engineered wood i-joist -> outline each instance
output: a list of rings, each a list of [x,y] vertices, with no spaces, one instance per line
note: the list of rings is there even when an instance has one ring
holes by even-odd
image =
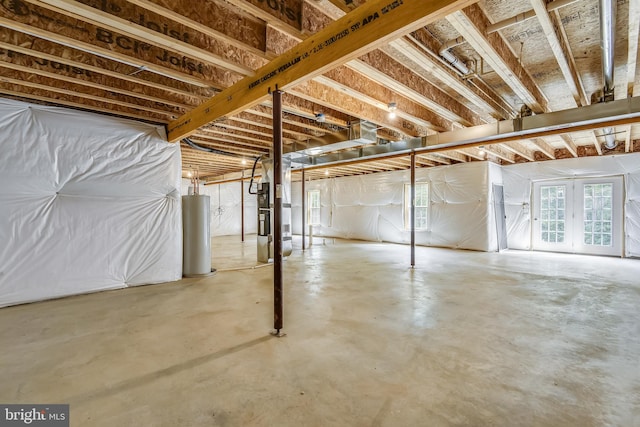
[[[490,23],[488,19],[478,5],[472,5],[462,11],[456,11],[446,18],[465,39],[503,79],[521,99],[525,103],[536,113],[541,113],[547,111],[547,100],[529,74],[501,37],[495,33],[486,35],[486,29]]]
[[[123,0],[111,0],[102,3],[100,9],[74,0],[25,0],[31,3],[61,14],[93,24],[99,27],[103,32],[108,31],[122,35],[174,53],[179,57],[183,55],[198,59],[245,76],[252,74],[254,69],[264,65],[265,60],[236,47],[204,35],[176,22],[170,21],[163,17]]]
[[[283,90],[303,81],[310,79],[359,56],[403,34],[475,2],[468,0],[437,0],[426,2],[419,0],[375,0],[366,3],[342,18],[330,24],[323,30],[298,44],[295,48],[285,53],[257,71],[254,77],[246,78],[172,123],[168,127],[169,141],[175,141],[194,132],[197,128],[221,116],[230,115],[259,103],[268,97],[268,91],[278,88]]]
[[[100,27],[29,3],[27,13],[19,14],[0,7],[0,26],[55,42],[143,69],[202,87],[210,87],[215,84],[218,89],[233,85],[241,76],[183,55],[174,55],[165,49],[116,33],[108,32]]]

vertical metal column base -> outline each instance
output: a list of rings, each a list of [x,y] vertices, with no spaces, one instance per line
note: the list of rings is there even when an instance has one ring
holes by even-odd
[[[286,333],[285,333],[281,330],[274,330],[269,333],[272,335],[278,337],[283,337],[287,335]]]

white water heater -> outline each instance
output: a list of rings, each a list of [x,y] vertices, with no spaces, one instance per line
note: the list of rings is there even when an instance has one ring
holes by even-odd
[[[188,277],[192,277],[207,276],[212,274],[211,261],[210,215],[210,196],[195,194],[193,195],[182,196],[183,242],[183,276]]]

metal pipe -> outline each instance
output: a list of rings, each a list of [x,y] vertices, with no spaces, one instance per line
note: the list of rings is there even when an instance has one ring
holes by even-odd
[[[606,95],[614,90],[614,58],[615,36],[615,27],[616,5],[615,1],[609,0],[600,0],[600,21],[601,43],[603,67],[604,89]]]
[[[603,88],[605,101],[614,100],[614,60],[615,38],[616,2],[612,0],[600,0],[599,4],[600,8],[600,27],[601,39],[602,61],[602,66],[604,86]],[[608,127],[603,129],[605,141],[604,145],[608,149],[614,149],[617,145],[614,134],[614,128]]]
[[[305,171],[302,167],[302,183],[301,181],[302,202],[302,250],[305,251],[305,237],[306,217],[306,202],[305,179]]]
[[[415,151],[412,151],[410,156],[411,164],[410,169],[411,207],[410,217],[411,239],[411,267],[414,268],[415,266],[415,167],[416,163],[415,158]]]
[[[244,190],[244,179],[240,179],[241,197],[241,241],[244,242],[245,240],[245,215],[244,208],[245,202],[244,204],[245,199]],[[244,169],[242,172],[242,178],[244,178]]]
[[[470,71],[466,65],[457,57],[452,53],[448,50],[454,47],[465,43],[465,39],[461,36],[454,39],[450,40],[444,43],[440,48],[439,55],[443,57],[449,64],[455,68],[464,75],[468,74]]]
[[[272,92],[273,112],[273,152],[274,174],[274,231],[273,235],[274,245],[274,323],[275,335],[282,336],[281,331],[283,327],[283,296],[282,263],[283,259],[282,248],[282,148],[283,141],[282,128],[282,91],[277,89]]]

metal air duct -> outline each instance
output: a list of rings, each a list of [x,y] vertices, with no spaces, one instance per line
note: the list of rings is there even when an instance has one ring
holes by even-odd
[[[599,4],[600,8],[600,25],[601,39],[602,63],[604,86],[603,90],[604,94],[603,100],[606,102],[614,99],[614,59],[615,37],[616,4],[615,0],[600,0]],[[614,149],[617,145],[614,134],[614,129],[610,127],[603,129],[605,141],[604,145],[608,149]]]

